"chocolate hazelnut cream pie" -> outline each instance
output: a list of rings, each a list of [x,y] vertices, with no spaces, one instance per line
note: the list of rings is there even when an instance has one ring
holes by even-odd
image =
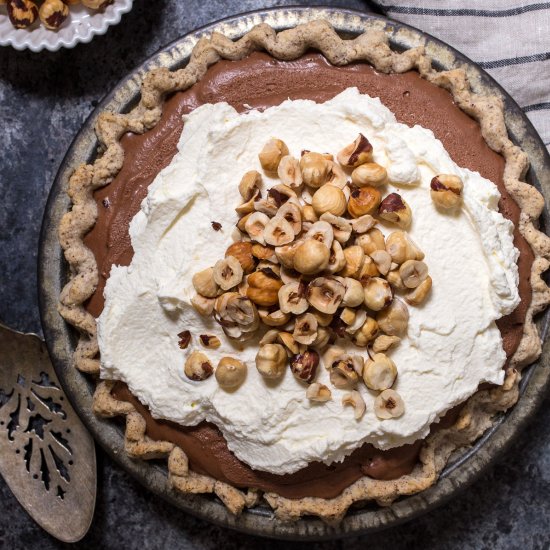
[[[326,21],[317,21],[278,33],[263,23],[235,42],[219,34],[199,40],[186,67],[174,72],[158,68],[144,76],[140,104],[127,114],[104,112],[96,124],[101,153],[93,164],[78,167],[70,179],[69,191],[74,207],[63,217],[59,236],[73,275],[61,294],[59,313],[81,333],[74,357],[76,367],[98,378],[94,404],[98,416],[126,416],[126,451],[140,459],[167,457],[169,485],[184,493],[215,493],[235,515],[264,499],[284,521],[311,514],[336,523],[354,502],[374,500],[383,506],[433,485],[452,452],[473,442],[490,426],[495,416],[517,402],[521,368],[538,358],[542,346],[532,317],[549,303],[550,293],[540,275],[549,267],[550,241],[536,228],[544,200],[536,189],[522,181],[529,159],[507,136],[501,99],[473,93],[463,70],[435,71],[421,46],[398,53],[390,49],[385,33],[373,29],[352,40],[342,40]]]

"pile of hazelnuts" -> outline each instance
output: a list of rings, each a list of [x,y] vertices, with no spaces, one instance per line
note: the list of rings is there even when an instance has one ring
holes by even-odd
[[[69,15],[69,7],[81,3],[86,7],[95,10],[103,10],[107,5],[112,4],[114,0],[9,0],[0,0],[0,4],[6,4],[9,19],[15,28],[22,29],[30,27],[38,18],[46,28],[52,30],[58,30],[66,20]]]
[[[356,419],[365,414],[366,404],[357,389],[359,382],[377,393],[374,411],[379,418],[396,418],[404,413],[403,399],[392,389],[397,377],[397,368],[387,353],[406,333],[409,317],[408,306],[418,306],[426,299],[433,285],[423,253],[406,232],[412,221],[412,210],[397,192],[381,196],[388,179],[386,168],[372,161],[372,144],[360,133],[355,140],[336,155],[302,150],[300,159],[293,157],[282,139],[270,139],[259,154],[259,160],[266,174],[278,176],[280,182],[262,194],[262,175],[254,170],[245,173],[239,185],[242,202],[236,209],[239,219],[234,243],[228,247],[224,259],[194,275],[193,283],[196,293],[191,302],[201,315],[214,317],[228,337],[243,342],[262,331],[255,363],[258,371],[266,379],[280,379],[289,366],[296,379],[307,385],[306,397],[312,401],[325,402],[333,398],[330,388],[315,381],[321,357],[334,388],[348,390],[341,402],[354,407]],[[185,372],[189,379],[202,380],[214,374],[221,386],[233,390],[245,380],[247,366],[236,358],[224,357],[216,370],[204,352],[193,351],[186,361]],[[461,199],[462,183],[457,177],[443,174],[434,178],[431,184],[432,198],[438,207],[448,209],[456,207]],[[344,340],[367,350],[367,357],[350,352]],[[378,219],[397,229],[385,236],[377,226]],[[215,348],[222,344],[215,337]]]

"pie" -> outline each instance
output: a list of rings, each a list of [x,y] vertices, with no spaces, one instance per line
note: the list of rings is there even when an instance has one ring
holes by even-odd
[[[472,443],[490,426],[496,414],[517,402],[521,369],[540,356],[541,344],[533,317],[548,305],[550,293],[541,276],[548,266],[548,240],[536,227],[544,202],[537,189],[522,181],[528,166],[527,156],[507,138],[501,99],[473,93],[464,70],[436,71],[421,46],[401,53],[390,50],[385,34],[372,28],[353,40],[342,40],[326,21],[316,21],[279,33],[262,23],[235,43],[216,33],[199,41],[186,68],[172,72],[159,68],[145,75],[140,104],[127,114],[102,113],[96,129],[102,152],[93,164],[77,167],[68,186],[73,205],[60,224],[60,240],[73,275],[61,293],[59,313],[81,333],[74,356],[76,368],[99,377],[93,407],[98,416],[126,416],[126,449],[130,456],[143,459],[167,457],[169,485],[185,493],[215,493],[235,515],[264,499],[282,520],[313,514],[328,522],[338,522],[352,504],[373,499],[381,505],[432,486],[453,452]]]

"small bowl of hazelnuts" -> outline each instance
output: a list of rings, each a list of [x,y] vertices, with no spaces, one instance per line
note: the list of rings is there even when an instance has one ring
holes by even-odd
[[[62,47],[70,48],[81,42],[89,42],[95,35],[104,34],[109,26],[116,24],[120,21],[122,14],[127,13],[132,7],[133,0],[0,0],[0,46],[10,45],[19,50],[28,49],[35,52],[45,49],[55,51]]]

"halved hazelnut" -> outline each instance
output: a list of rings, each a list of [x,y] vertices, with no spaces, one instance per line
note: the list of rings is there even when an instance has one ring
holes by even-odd
[[[300,159],[300,165],[303,181],[305,184],[311,187],[317,188],[326,183],[328,177],[330,166],[329,162],[321,154],[313,152],[305,152]]]
[[[340,305],[343,299],[345,293],[345,289],[344,285],[335,279],[330,277],[318,277],[311,282],[308,286],[307,293],[307,298],[309,303],[320,312],[325,313],[334,314]]]
[[[331,248],[334,238],[334,232],[332,227],[329,222],[323,221],[318,221],[313,224],[306,232],[305,239],[314,239],[322,243],[329,249]]]
[[[382,166],[373,162],[367,162],[369,163],[362,164],[353,170],[351,177],[353,183],[359,187],[367,185],[377,187],[386,183],[387,179],[387,170]]]
[[[201,343],[205,348],[212,349],[216,349],[220,347],[221,346],[221,342],[219,338],[214,335],[202,334],[198,337]]]
[[[235,208],[237,214],[242,217],[255,212],[255,203],[261,199],[261,194],[260,189],[256,188],[252,190],[252,194],[250,198]],[[237,226],[242,230],[242,227]]]
[[[332,226],[333,230],[334,238],[339,242],[343,244],[347,242],[351,236],[352,230],[352,225],[349,220],[346,219],[327,212],[328,213],[324,213],[320,216],[320,220],[328,222]]]
[[[260,243],[265,245],[264,230],[270,220],[268,216],[261,212],[254,212],[247,219],[244,227],[246,231],[252,240]]]
[[[292,372],[296,379],[307,383],[311,383],[315,377],[319,361],[319,354],[313,350],[309,349],[301,353],[293,356],[290,361],[290,367]]]
[[[372,390],[381,391],[391,388],[393,385],[397,376],[397,370],[393,361],[383,353],[376,353],[373,357],[365,362],[363,373],[363,379],[367,387]]]
[[[259,341],[259,345],[262,346],[266,344],[276,343],[277,342],[280,331],[276,329],[269,329],[263,336]]]
[[[391,193],[383,199],[379,206],[378,211],[379,217],[398,226],[403,229],[406,229],[410,227],[412,220],[412,212],[409,206],[398,193]]]
[[[304,313],[296,318],[293,334],[293,338],[298,342],[306,345],[310,345],[315,341],[317,334],[318,322],[314,315],[310,313]]]
[[[348,405],[354,407],[354,416],[357,421],[362,418],[366,411],[366,406],[365,402],[360,394],[357,390],[353,390],[350,392],[345,394],[342,398],[342,405],[344,406]]]
[[[201,352],[195,351],[190,354],[185,363],[184,370],[186,376],[193,381],[202,381],[208,378],[213,374],[214,370],[211,363],[206,355]]]
[[[301,282],[292,282],[282,286],[278,292],[279,306],[282,312],[298,315],[305,312],[308,308],[309,304],[306,298],[306,294],[307,286]]]
[[[417,287],[406,295],[405,298],[408,304],[415,306],[419,305],[423,302],[430,291],[432,286],[432,278],[428,275]]]
[[[286,349],[288,349],[290,355],[295,355],[300,353],[305,350],[305,346],[295,341],[293,336],[288,332],[280,332],[278,335],[278,339],[280,343],[284,345]]]
[[[390,270],[392,261],[391,257],[386,250],[375,250],[369,255],[375,263],[378,270],[383,276],[387,275]]]
[[[377,417],[381,419],[387,419],[400,417],[404,412],[404,404],[402,399],[396,391],[390,389],[386,389],[375,399],[374,406],[374,411]]]
[[[263,169],[269,172],[276,172],[282,158],[290,153],[289,152],[288,148],[284,142],[281,139],[271,138],[264,146],[258,157]]]
[[[278,303],[278,291],[283,285],[281,280],[271,269],[262,269],[253,273],[248,276],[248,282],[247,297],[256,304],[261,306],[268,307]]]
[[[346,262],[345,266],[339,274],[343,277],[358,277],[362,266],[365,259],[365,255],[362,248],[358,245],[353,245],[344,249],[343,251]]]
[[[299,161],[290,155],[287,155],[281,158],[277,171],[279,177],[282,183],[294,189],[298,189],[302,186],[303,182]]]
[[[330,341],[332,336],[331,332],[327,329],[319,326],[317,330],[317,338],[313,341],[312,346],[321,349],[328,345]]]
[[[333,274],[340,272],[344,268],[346,264],[346,259],[340,243],[335,239],[332,244],[328,265],[326,269],[328,273]]]
[[[327,184],[318,189],[313,196],[312,202],[312,206],[317,214],[321,215],[328,212],[337,216],[341,216],[346,210],[346,198],[343,191],[338,187]]]
[[[290,200],[280,207],[277,213],[277,217],[282,217],[291,225],[295,235],[297,235],[301,232],[302,228],[302,215],[300,205]]]
[[[424,262],[416,260],[407,260],[399,267],[399,273],[405,287],[411,289],[416,288],[425,280],[428,275],[428,267]]]
[[[354,338],[357,342],[357,338],[355,336],[364,326],[367,321],[367,314],[366,309],[362,308],[360,309],[355,309],[355,316],[352,323],[349,324],[345,329],[345,333],[352,336],[352,341]],[[358,337],[361,338],[361,336]]]
[[[351,356],[347,354],[344,354],[331,365],[329,377],[333,386],[339,389],[353,389],[357,385],[363,366],[363,359],[359,356]]]
[[[307,204],[302,207],[302,217],[304,221],[314,223],[319,219],[314,209],[310,204]]]
[[[252,256],[257,259],[261,261],[266,261],[276,263],[277,259],[276,255],[273,249],[269,246],[265,246],[258,243],[248,243],[252,245],[251,247]]]
[[[404,285],[399,272],[398,268],[387,273],[386,279],[390,284],[394,290],[405,291],[408,289]]]
[[[369,255],[376,250],[386,250],[386,243],[385,238],[382,232],[377,228],[372,228],[365,233],[356,238],[356,243],[363,248],[365,254]]]
[[[329,370],[341,357],[345,355],[345,350],[338,346],[329,346],[325,351],[322,357],[322,359],[325,369]]]
[[[351,325],[355,320],[357,314],[355,309],[347,307],[344,307],[340,314],[340,319],[347,325]]]
[[[311,401],[318,402],[325,402],[331,400],[331,392],[329,388],[325,385],[321,384],[317,382],[315,382],[308,386],[306,393],[306,397]]]
[[[361,282],[355,279],[346,276],[344,283],[345,289],[345,293],[342,301],[342,305],[348,307],[357,307],[361,305],[364,301],[364,291]]]
[[[248,242],[239,241],[234,243],[228,247],[225,253],[225,257],[232,256],[238,260],[244,273],[249,273],[253,271],[256,263],[252,253],[253,245]]]
[[[295,234],[292,225],[283,217],[276,216],[267,223],[264,229],[264,238],[266,243],[273,246],[280,246],[293,242]]]
[[[352,220],[351,225],[352,229],[355,233],[360,235],[368,231],[373,228],[376,223],[375,219],[371,214],[366,214]]]
[[[214,277],[214,268],[211,267],[194,274],[192,279],[192,283],[197,293],[207,298],[214,298],[220,294],[221,290]]]
[[[407,328],[409,317],[409,313],[407,307],[400,299],[395,297],[392,303],[385,309],[379,312],[377,316],[377,321],[381,330],[388,335],[393,336],[398,336],[404,334]]]
[[[316,318],[318,322],[318,325],[322,327],[329,327],[333,320],[333,314],[324,313],[320,311],[316,310],[312,310],[312,312]]]
[[[228,256],[222,260],[220,260],[214,265],[213,274],[214,280],[217,285],[224,290],[228,290],[238,285],[241,281],[243,277],[243,269],[238,259],[233,256]]]
[[[283,376],[288,359],[286,352],[283,346],[279,344],[267,344],[259,348],[255,359],[256,367],[262,376],[268,379],[277,379]]]
[[[230,357],[222,357],[219,362],[215,372],[215,377],[218,383],[223,389],[232,390],[240,386],[246,377],[247,372],[247,368],[245,363],[237,359]]]
[[[357,276],[358,279],[365,285],[369,278],[374,277],[379,277],[380,273],[373,259],[369,256],[365,256],[360,270]]]
[[[271,311],[268,309],[258,308],[258,312],[260,319],[265,325],[270,326],[274,326],[279,327],[284,325],[290,321],[291,315],[280,310]]]
[[[385,248],[392,258],[392,261],[398,264],[402,264],[407,260],[421,260],[424,258],[424,254],[406,233],[402,231],[394,231],[386,239]]]
[[[379,206],[381,198],[380,192],[376,188],[369,186],[365,186],[360,188],[356,188],[352,191],[347,205],[347,209],[350,215],[354,218],[358,218],[364,215],[373,213]]]
[[[330,161],[329,164],[329,169],[327,177],[326,184],[331,185],[344,189],[348,181],[346,175],[341,166],[334,162]]]
[[[385,279],[378,277],[370,277],[364,285],[365,303],[366,307],[374,311],[379,311],[387,307],[392,303],[393,297],[393,293],[389,284]]]
[[[364,323],[362,325],[353,335],[352,338],[353,343],[359,347],[366,347],[377,335],[379,331],[379,326],[376,320],[372,318],[367,316]]]
[[[396,344],[400,342],[401,339],[397,336],[389,336],[384,334],[377,337],[374,341],[372,345],[372,350],[376,353],[378,353],[386,351]]]
[[[294,269],[299,272],[308,275],[315,274],[327,268],[330,257],[329,249],[321,242],[311,238],[307,238],[304,243],[297,247],[294,256]]]
[[[252,301],[236,292],[228,292],[221,295],[216,301],[214,309],[214,315],[216,319],[221,326],[225,334],[234,339],[245,340],[253,336],[259,325],[259,317],[257,309]]]
[[[460,177],[450,174],[439,174],[431,180],[430,189],[431,197],[436,206],[445,210],[450,210],[459,207],[462,203],[462,199],[463,183]]]
[[[262,178],[259,172],[252,170],[245,173],[242,178],[239,184],[239,191],[244,201],[250,201],[256,194],[262,182]]]
[[[354,142],[344,148],[338,153],[337,158],[338,162],[344,166],[354,168],[360,165],[372,161],[372,146],[366,137],[360,133]]]
[[[200,314],[204,316],[208,316],[212,314],[214,308],[215,302],[215,298],[208,298],[197,294],[191,298],[191,303],[195,310]]]

